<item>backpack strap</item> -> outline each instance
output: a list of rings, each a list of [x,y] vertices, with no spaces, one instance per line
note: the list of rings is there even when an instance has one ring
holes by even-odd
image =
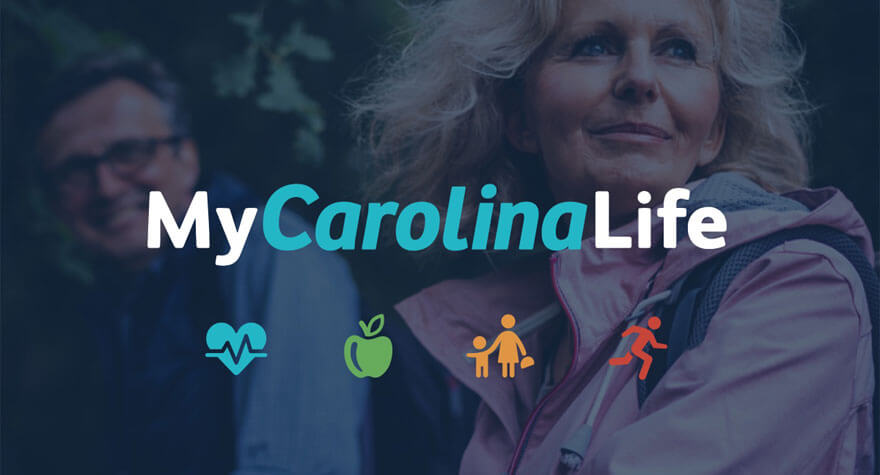
[[[876,272],[854,240],[843,232],[833,228],[815,225],[783,230],[745,244],[718,256],[699,266],[682,277],[672,286],[670,298],[658,309],[664,324],[656,333],[659,341],[668,341],[667,358],[656,358],[646,380],[638,380],[638,400],[640,408],[666,372],[684,352],[700,345],[705,337],[712,318],[716,312],[727,289],[738,274],[750,264],[772,249],[788,241],[803,239],[815,241],[831,247],[842,255],[853,265],[861,280],[866,294],[872,328],[872,352],[874,367],[873,423],[875,452],[875,464],[880,454],[880,420],[878,408],[878,395],[880,391],[880,326],[880,286]]]
[[[640,408],[650,393],[672,364],[687,350],[696,309],[702,300],[707,286],[717,275],[730,253],[726,253],[710,260],[690,271],[673,284],[670,295],[654,312],[664,323],[659,329],[654,331],[656,340],[667,343],[666,357],[654,358],[647,379],[638,381],[638,400]],[[657,351],[649,347],[644,350],[651,355]]]

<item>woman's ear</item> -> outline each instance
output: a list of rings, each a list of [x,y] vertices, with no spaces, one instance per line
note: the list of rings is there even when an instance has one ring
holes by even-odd
[[[508,140],[514,148],[521,152],[531,154],[538,154],[539,150],[537,138],[527,125],[524,112],[520,110],[515,110],[507,115],[505,134]]]
[[[708,136],[702,145],[697,165],[700,167],[706,166],[717,158],[723,145],[726,132],[726,116],[720,111],[718,116],[713,124],[712,128]]]

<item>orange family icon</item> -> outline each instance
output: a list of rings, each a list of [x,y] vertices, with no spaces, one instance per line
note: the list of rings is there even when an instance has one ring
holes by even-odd
[[[644,348],[649,342],[653,348],[660,349],[668,348],[666,344],[658,343],[652,331],[658,329],[661,325],[661,319],[653,315],[648,321],[648,325],[650,330],[637,325],[633,325],[629,327],[622,333],[621,337],[625,338],[629,335],[634,333],[638,335],[636,339],[633,343],[629,352],[623,357],[612,358],[608,361],[612,366],[628,364],[634,355],[643,360],[643,363],[639,373],[639,379],[643,380],[647,377],[653,358],[644,352]]]
[[[501,319],[501,324],[506,330],[502,331],[496,338],[489,349],[480,352],[466,353],[467,357],[476,359],[476,378],[488,378],[489,355],[498,349],[498,362],[502,367],[502,378],[511,378],[515,377],[515,369],[518,363],[524,369],[534,365],[534,358],[528,356],[523,343],[512,329],[516,323],[515,316],[506,313]],[[478,351],[486,347],[488,341],[482,336],[478,336],[473,339],[473,345]],[[524,358],[520,360],[520,352]]]

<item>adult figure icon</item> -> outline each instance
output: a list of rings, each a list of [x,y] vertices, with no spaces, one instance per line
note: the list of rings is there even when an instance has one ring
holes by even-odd
[[[511,314],[505,314],[501,319],[502,326],[506,329],[497,336],[492,345],[486,352],[490,354],[498,348],[498,362],[502,367],[502,378],[514,378],[516,365],[520,362],[520,351],[523,357],[527,355],[526,351],[522,342],[516,333],[511,330],[514,326],[516,322],[515,317]]]

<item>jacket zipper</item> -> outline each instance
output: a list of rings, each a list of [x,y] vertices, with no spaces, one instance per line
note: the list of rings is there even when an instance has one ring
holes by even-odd
[[[522,432],[518,442],[512,459],[506,472],[511,475],[515,473],[516,469],[529,438],[532,427],[539,414],[547,402],[564,384],[574,369],[578,357],[579,349],[579,333],[575,322],[567,305],[566,304],[558,287],[556,277],[556,268],[558,256],[555,254],[550,257],[551,267],[551,279],[556,296],[568,319],[573,340],[573,355],[568,369],[563,377],[557,385],[545,396],[541,400],[531,413]]]

